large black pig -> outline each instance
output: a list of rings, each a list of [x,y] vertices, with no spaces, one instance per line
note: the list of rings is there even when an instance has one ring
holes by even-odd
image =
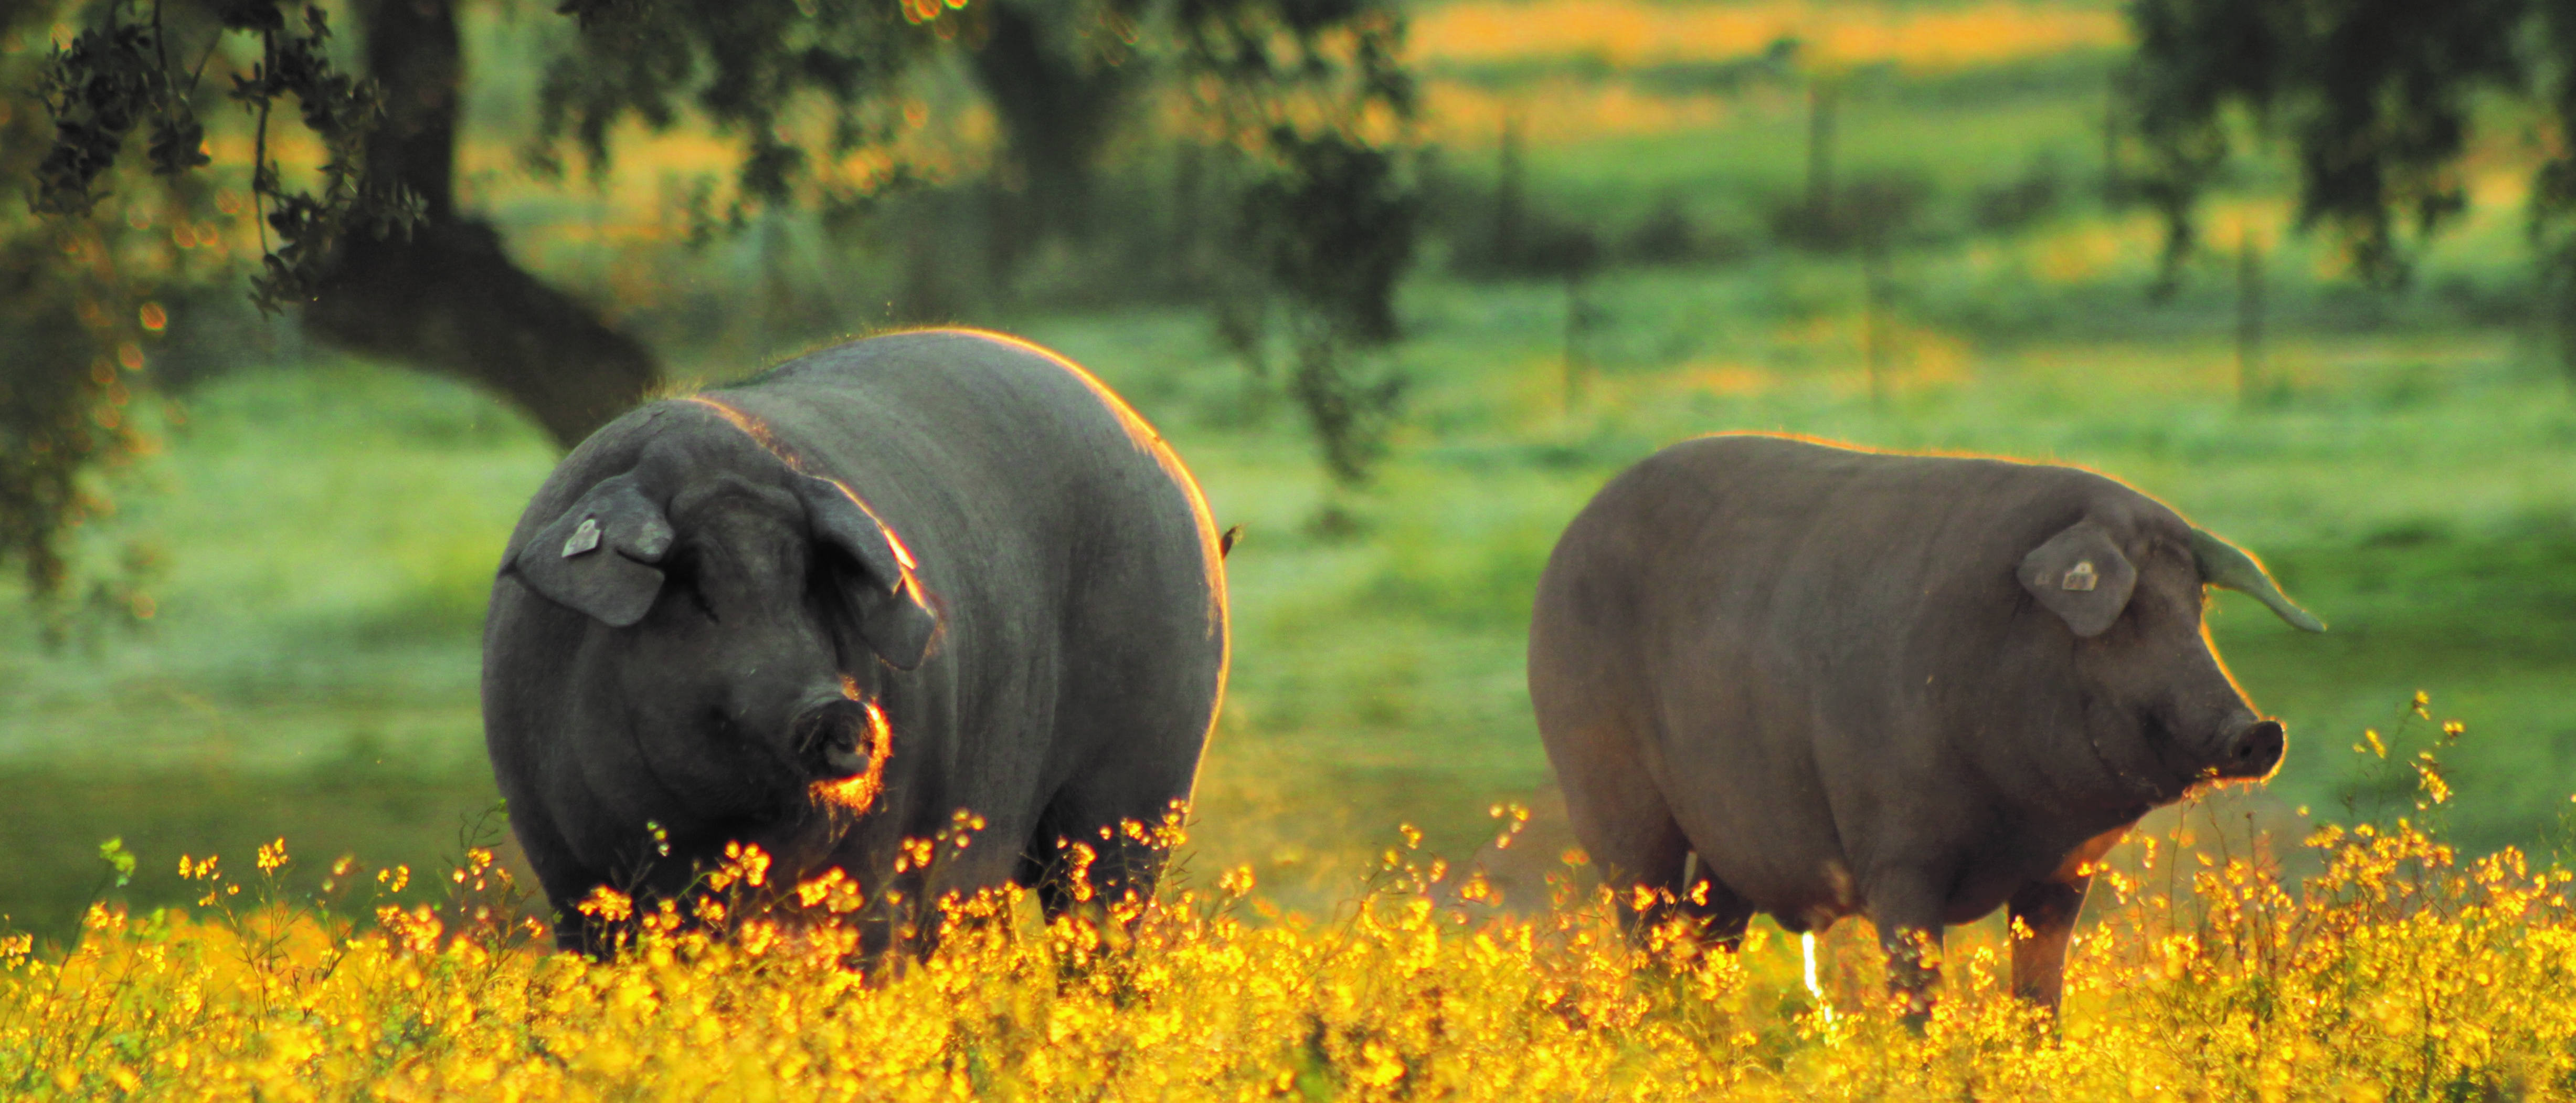
[[[1615,884],[1671,894],[1636,917],[1651,922],[1674,908],[1705,921],[1709,937],[1730,944],[1758,911],[1795,933],[1866,914],[1892,956],[1891,980],[1922,1013],[1934,975],[1920,953],[1944,928],[2006,907],[2027,933],[2013,942],[2014,991],[2053,1008],[2092,861],[2144,814],[2208,780],[2267,778],[2284,754],[2284,726],[2257,714],[2214,655],[2202,626],[2204,586],[2238,588],[2303,630],[2324,627],[2288,601],[2252,558],[2130,487],[2084,470],[1989,459],[1881,454],[1766,435],[1716,435],[1669,447],[1611,481],[1573,522],[1552,553],[1537,592],[1527,674],[1537,720],[1579,838]]]
[[[1190,793],[1224,681],[1229,636],[1219,545],[1197,485],[1157,434],[1099,382],[1060,356],[996,334],[941,329],[878,337],[807,355],[740,385],[651,404],[621,417],[575,449],[539,490],[511,538],[489,608],[483,681],[487,742],[513,828],[557,912],[562,946],[598,951],[603,930],[575,908],[601,884],[661,898],[682,890],[732,842],[758,844],[783,883],[839,868],[881,901],[890,889],[915,902],[1018,880],[1059,911],[1084,885],[1109,895],[1150,891],[1161,860],[1146,841],[1110,828],[1130,820],[1153,824]],[[983,822],[965,847],[892,879],[903,840],[934,838],[964,810]],[[871,945],[890,937],[892,913],[872,908]],[[1059,841],[1084,844],[1097,858],[1086,863]]]

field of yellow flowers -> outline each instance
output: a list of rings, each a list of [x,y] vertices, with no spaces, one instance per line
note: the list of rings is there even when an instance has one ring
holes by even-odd
[[[733,858],[692,905],[644,907],[604,889],[584,907],[630,932],[613,961],[552,953],[489,850],[469,849],[445,907],[383,905],[364,923],[333,910],[358,887],[399,893],[409,872],[334,865],[319,897],[286,899],[284,844],[266,846],[240,875],[213,858],[184,860],[205,893],[195,910],[142,916],[99,905],[72,949],[39,952],[21,935],[0,946],[0,1091],[13,1098],[991,1099],[2576,1099],[2576,921],[2564,873],[2509,851],[2466,862],[2413,819],[2387,825],[2319,826],[2305,841],[2316,872],[2290,880],[2263,850],[2217,857],[2175,827],[2097,877],[2094,923],[2076,949],[2062,1027],[2010,999],[1997,947],[1954,931],[1938,1010],[1920,1033],[1906,1029],[1880,998],[1872,940],[1835,931],[1825,985],[1803,977],[1767,924],[1737,953],[1703,952],[1668,930],[1637,947],[1620,934],[1610,896],[1560,878],[1552,905],[1521,914],[1497,908],[1479,872],[1460,875],[1405,836],[1337,915],[1287,916],[1262,901],[1247,869],[1050,925],[1017,892],[946,904],[934,914],[939,948],[859,966],[845,914],[869,906],[847,880],[773,886],[756,850]],[[2444,794],[2427,758],[2417,808],[2437,813]],[[130,873],[132,859],[111,842],[101,856]]]

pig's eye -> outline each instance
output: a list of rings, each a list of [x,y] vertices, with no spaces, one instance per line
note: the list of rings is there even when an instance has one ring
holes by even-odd
[[[865,582],[865,574],[859,563],[848,555],[826,547],[817,550],[810,560],[809,584],[817,595],[833,602],[845,600],[850,592]]]
[[[674,556],[664,564],[664,589],[682,600],[710,622],[720,622],[721,618],[716,613],[701,584],[701,559],[694,555]]]

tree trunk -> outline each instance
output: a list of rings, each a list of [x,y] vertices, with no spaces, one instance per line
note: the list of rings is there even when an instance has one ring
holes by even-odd
[[[358,0],[355,9],[365,35],[369,72],[382,91],[387,117],[367,146],[369,180],[398,182],[423,198],[427,216],[408,238],[352,234],[340,244],[318,298],[305,310],[305,324],[314,334],[342,348],[464,378],[494,390],[531,415],[567,449],[638,402],[661,378],[655,359],[641,344],[610,327],[591,307],[516,266],[491,225],[458,214],[452,181],[463,61],[452,0]]]
[[[1515,271],[1520,258],[1524,225],[1523,203],[1525,169],[1519,118],[1507,110],[1504,118],[1500,137],[1494,242],[1494,262],[1501,271]]]
[[[1835,118],[1841,89],[1837,84],[1822,78],[1811,78],[1806,190],[1806,204],[1821,227],[1831,227],[1835,197],[1834,165]]]
[[[1006,154],[1019,174],[1020,188],[1011,201],[1029,208],[1036,233],[1059,233],[1076,240],[1088,238],[1094,164],[1115,130],[1135,77],[1132,70],[1108,65],[1087,65],[1054,34],[1042,12],[1053,5],[1004,2],[981,6],[989,28],[983,44],[970,55],[970,69],[1003,126]]]
[[[1888,396],[1888,382],[1885,362],[1887,355],[1886,313],[1887,307],[1887,246],[1882,238],[1873,235],[1862,243],[1863,289],[1863,350],[1870,401],[1874,410],[1884,411]]]
[[[2237,321],[2236,344],[2237,387],[2240,404],[2250,408],[2259,402],[2263,393],[2264,281],[2262,253],[2254,231],[2249,227],[2241,230],[2237,271]]]
[[[1580,267],[1569,266],[1565,272],[1564,381],[1564,412],[1570,418],[1580,405],[1590,366],[1586,354],[1585,341],[1593,319],[1593,311],[1584,294],[1584,273]]]
[[[1179,144],[1176,155],[1173,202],[1173,244],[1170,269],[1166,274],[1177,288],[1193,292],[1199,289],[1203,276],[1203,200],[1206,152],[1197,141],[1184,138]]]
[[[2116,70],[2110,79],[2106,95],[2103,122],[2103,171],[2102,202],[2106,210],[2118,211],[2126,207],[2131,199],[2122,153],[2123,117],[2126,100],[2122,75]]]

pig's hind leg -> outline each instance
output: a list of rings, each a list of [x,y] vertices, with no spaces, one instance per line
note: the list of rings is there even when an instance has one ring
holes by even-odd
[[[1687,921],[1684,936],[1705,947],[1733,950],[1743,936],[1755,909],[1696,858],[1669,805],[1633,755],[1616,750],[1623,741],[1600,739],[1589,741],[1596,752],[1559,774],[1570,817],[1595,869],[1617,896],[1624,924],[1633,937],[1646,942],[1675,919]]]

